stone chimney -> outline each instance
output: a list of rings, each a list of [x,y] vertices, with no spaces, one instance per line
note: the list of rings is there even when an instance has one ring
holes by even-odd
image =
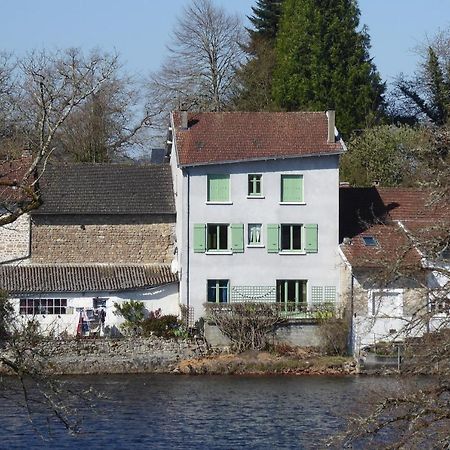
[[[329,110],[325,113],[327,114],[328,122],[328,131],[327,142],[331,144],[331,143],[335,143],[335,111],[333,110]]]
[[[181,117],[181,129],[187,130],[188,128],[188,113],[186,110],[182,110],[180,111]]]

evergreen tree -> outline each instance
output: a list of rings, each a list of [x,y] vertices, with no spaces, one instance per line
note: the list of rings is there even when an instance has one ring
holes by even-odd
[[[412,80],[406,80],[401,76],[397,81],[397,86],[403,97],[402,111],[399,112],[400,120],[404,117],[413,117],[416,121],[424,117],[438,126],[444,125],[448,121],[450,109],[450,57],[444,54],[439,55],[433,46],[429,46],[427,50],[427,55],[424,63],[417,77]]]
[[[252,7],[253,15],[248,17],[254,28],[255,29],[247,29],[249,36],[249,42],[245,49],[248,57],[246,63],[242,66],[238,72],[238,91],[234,101],[236,108],[242,110],[258,111],[261,110],[274,110],[274,105],[272,99],[272,86],[273,72],[275,65],[275,40],[281,15],[282,6],[283,0],[257,0],[256,6]]]
[[[375,67],[369,56],[370,40],[366,29],[358,30],[360,13],[356,0],[285,0],[276,43],[276,64],[273,83],[273,96],[277,107],[288,110],[315,110],[336,109],[338,127],[344,136],[349,136],[353,130],[364,128],[380,111],[383,105],[383,95],[385,88]]]
[[[255,7],[252,7],[253,15],[248,17],[254,28],[254,30],[249,30],[250,36],[254,39],[256,35],[263,38],[274,41],[277,33],[279,21],[281,14],[283,0],[257,0]]]

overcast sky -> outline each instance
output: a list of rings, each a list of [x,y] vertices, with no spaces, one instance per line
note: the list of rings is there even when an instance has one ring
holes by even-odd
[[[129,72],[143,75],[158,68],[165,54],[165,47],[177,16],[182,13],[183,6],[188,4],[190,0],[3,0],[1,4],[2,22],[0,29],[0,49],[12,51],[20,56],[34,48],[81,47],[87,49],[99,47],[105,50],[118,51]],[[450,27],[450,0],[360,0],[361,22],[368,25],[372,43],[371,54],[384,80],[390,81],[401,72],[412,74],[418,60],[413,50],[416,46],[435,34],[440,29]],[[238,13],[244,17],[250,14],[256,0],[216,0],[229,11]]]

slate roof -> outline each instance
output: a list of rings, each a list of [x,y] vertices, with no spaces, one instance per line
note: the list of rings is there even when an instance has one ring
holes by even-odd
[[[171,172],[169,164],[147,165],[104,164],[78,163],[76,164],[54,164],[47,167],[41,181],[41,189],[44,204],[32,214],[175,214],[175,210]]]
[[[26,265],[16,266],[0,265],[0,288],[14,294],[60,292],[81,292],[130,290],[154,287],[178,281],[177,275],[172,273],[169,264],[161,265]]]
[[[181,129],[181,114],[178,110],[172,114],[174,128],[173,132],[180,166],[188,166],[252,160],[277,159],[304,156],[342,153],[344,149],[340,142],[327,143],[328,120],[325,112],[222,112],[188,113],[188,129]]]

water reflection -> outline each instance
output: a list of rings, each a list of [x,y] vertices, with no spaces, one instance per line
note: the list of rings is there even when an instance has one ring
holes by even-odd
[[[343,414],[352,410],[355,399],[364,397],[365,393],[384,382],[380,378],[339,377],[261,377],[201,376],[196,377],[161,375],[115,375],[91,377],[73,377],[69,379],[80,391],[89,384],[107,397],[97,401],[96,409],[85,408],[80,412],[84,417],[83,433],[75,437],[70,436],[59,426],[52,425],[52,439],[48,442],[42,441],[31,428],[23,411],[18,411],[12,402],[4,401],[0,413],[0,448],[10,449],[35,448],[97,448],[120,449],[150,448],[155,449],[234,449],[238,448],[259,449],[324,448],[322,440],[344,427]]]

